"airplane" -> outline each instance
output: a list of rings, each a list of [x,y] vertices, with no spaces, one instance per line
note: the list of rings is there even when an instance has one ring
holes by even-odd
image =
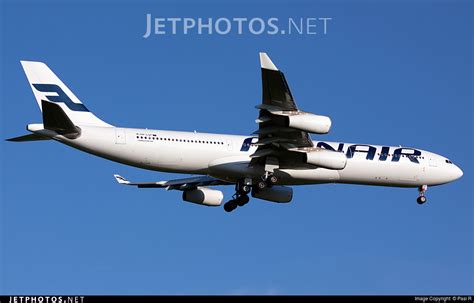
[[[261,52],[260,57],[262,85],[262,103],[256,106],[259,112],[256,122],[259,128],[251,135],[245,136],[205,133],[126,128],[113,126],[96,117],[62,81],[42,62],[20,61],[41,111],[43,123],[28,124],[26,128],[31,134],[6,140],[17,142],[44,140],[54,140],[85,152],[123,164],[154,171],[196,175],[188,178],[155,182],[132,182],[119,175],[113,175],[119,184],[144,188],[162,188],[182,191],[182,199],[187,202],[208,206],[220,206],[224,198],[224,193],[210,186],[231,185],[235,187],[235,192],[230,200],[224,204],[224,211],[230,212],[249,203],[249,195],[255,198],[276,203],[287,203],[293,199],[292,185],[335,183],[418,188],[418,205],[427,202],[425,193],[429,187],[456,181],[463,175],[462,170],[447,158],[428,151],[409,147],[318,141],[312,141],[310,134],[328,134],[333,123],[329,117],[302,111],[297,106],[284,75],[275,65],[266,53]]]

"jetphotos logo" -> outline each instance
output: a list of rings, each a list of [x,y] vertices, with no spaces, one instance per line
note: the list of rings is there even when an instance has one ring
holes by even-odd
[[[329,34],[333,18],[329,17],[292,17],[284,18],[272,17],[264,18],[256,17],[252,18],[242,17],[193,18],[187,17],[156,17],[149,13],[146,14],[145,27],[143,38],[147,39],[153,36],[157,37],[165,35],[250,35],[303,35],[320,36]]]

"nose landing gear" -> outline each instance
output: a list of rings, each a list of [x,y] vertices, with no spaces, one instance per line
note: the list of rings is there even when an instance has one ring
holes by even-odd
[[[427,200],[426,195],[425,197],[425,193],[428,189],[428,187],[427,185],[423,185],[418,188],[419,193],[419,197],[417,199],[417,203],[420,205],[424,204]]]

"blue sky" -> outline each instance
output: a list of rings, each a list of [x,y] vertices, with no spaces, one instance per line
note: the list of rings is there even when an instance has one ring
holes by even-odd
[[[257,52],[265,50],[284,72],[300,109],[330,116],[334,124],[330,134],[319,137],[323,140],[413,146],[445,155],[464,170],[464,177],[451,184],[429,189],[427,205],[416,205],[417,189],[408,189],[344,185],[296,186],[293,203],[281,205],[256,200],[228,215],[222,208],[208,208],[182,202],[180,192],[129,188],[117,185],[112,176],[115,172],[136,180],[163,180],[180,176],[127,167],[80,152],[53,142],[1,143],[0,293],[125,294],[436,294],[473,293],[473,161],[473,5],[471,1],[374,2],[370,1],[303,2],[297,1],[225,3],[196,2],[176,4],[155,2],[79,3],[4,1],[1,5],[1,140],[25,133],[25,124],[42,121],[40,113],[19,62],[20,59],[45,61],[92,111],[109,123],[122,126],[175,130],[248,134],[255,130],[256,104],[261,102],[260,72]],[[167,34],[144,39],[146,13],[159,17],[295,18],[332,17],[326,35],[236,35]]]

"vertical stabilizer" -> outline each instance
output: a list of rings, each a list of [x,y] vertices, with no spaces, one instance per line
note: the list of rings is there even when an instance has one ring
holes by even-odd
[[[79,99],[54,73],[45,63],[30,61],[21,61],[22,66],[28,79],[30,85],[41,111],[43,111],[42,106],[42,100],[58,104],[70,120],[76,125],[85,125],[110,127],[111,125],[101,120],[91,113]]]

